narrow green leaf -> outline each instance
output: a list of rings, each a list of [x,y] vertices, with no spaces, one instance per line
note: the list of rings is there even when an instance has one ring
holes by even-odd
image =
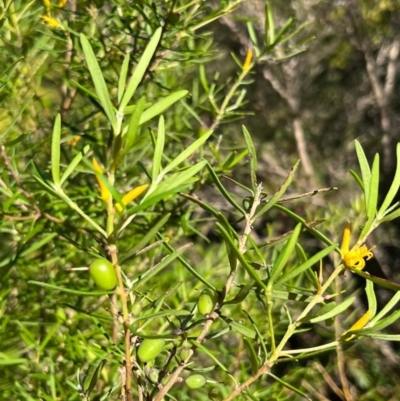
[[[307,278],[315,289],[318,290],[321,286],[317,277],[314,271],[310,268],[305,269],[305,273]],[[296,245],[296,249],[299,261],[303,263],[307,262],[308,259],[306,254],[302,246],[298,243]]]
[[[140,125],[141,125],[158,115],[160,115],[164,110],[168,109],[171,105],[175,103],[188,94],[188,90],[182,90],[173,93],[146,109],[143,113],[140,119]]]
[[[174,169],[175,168],[180,164],[185,161],[198,149],[204,144],[211,135],[213,133],[212,129],[204,134],[194,142],[190,145],[181,153],[169,164],[162,170],[162,174],[163,176]]]
[[[302,323],[308,322],[313,319],[326,314],[327,313],[331,312],[335,307],[336,309],[337,303],[335,302],[330,302],[322,306],[316,311],[311,313],[302,319],[301,320]]]
[[[379,187],[379,154],[376,154],[373,163],[372,167],[370,184],[368,204],[367,213],[368,218],[372,220],[375,218],[377,211],[377,206]]]
[[[382,310],[367,324],[367,327],[373,326],[374,324],[380,320],[395,307],[400,300],[400,291],[399,291],[395,293],[395,294],[386,304]]]
[[[283,386],[296,393],[308,401],[312,401],[312,399],[306,394],[300,390],[296,387],[283,380],[277,376],[271,373],[272,372],[267,372],[267,374],[273,378]]]
[[[267,47],[274,43],[275,39],[275,34],[274,19],[272,11],[270,5],[268,1],[266,1],[265,6],[265,44]]]
[[[280,285],[297,276],[302,273],[321,260],[331,252],[337,248],[337,244],[333,244],[314,255],[309,259],[295,268],[286,272],[283,276],[276,281],[275,286]]]
[[[67,168],[64,172],[60,180],[60,186],[64,185],[63,184],[70,175],[74,172],[76,167],[78,166],[82,159],[84,155],[86,155],[89,150],[90,150],[90,146],[86,145],[81,151],[76,154],[76,155],[70,163]]]
[[[293,167],[291,171],[282,185],[279,189],[273,196],[272,198],[267,201],[265,205],[260,206],[260,207],[255,216],[255,218],[256,218],[264,214],[272,207],[276,205],[276,204],[286,191],[289,186],[293,180],[296,171],[300,163],[300,160],[298,160]]]
[[[133,323],[143,320],[147,320],[151,318],[155,318],[169,316],[187,316],[191,314],[191,312],[187,310],[174,310],[168,309],[168,310],[153,312],[148,314],[142,315],[132,320]]]
[[[307,222],[301,217],[295,213],[283,206],[279,204],[275,204],[274,207],[279,210],[283,212],[294,220],[294,221],[301,222],[304,226],[307,231],[315,237],[319,239],[326,244],[330,246],[335,244],[327,237],[321,232],[314,227],[309,226]],[[340,248],[336,245],[335,251],[340,255],[341,253]]]
[[[143,78],[160,41],[162,33],[162,29],[160,26],[154,33],[141,57],[136,67],[133,72],[119,106],[119,112],[122,116],[125,112],[125,108],[131,100],[138,86]]]
[[[366,280],[366,287],[365,289],[367,297],[368,303],[368,309],[371,313],[370,319],[374,318],[375,315],[377,310],[377,302],[374,289],[373,282],[369,280]]]
[[[375,338],[375,339],[387,341],[400,341],[400,334],[386,334],[374,333],[372,334],[368,334],[367,337]]]
[[[354,170],[350,169],[350,173],[356,181],[357,183],[360,187],[363,192],[364,192],[364,184],[362,180],[359,176]]]
[[[245,210],[236,202],[222,184],[219,179],[217,175],[209,163],[207,163],[206,166],[213,180],[221,193],[230,204],[242,214],[242,216],[245,216],[246,214]]]
[[[387,194],[378,212],[377,217],[379,219],[384,216],[385,213],[387,209],[388,209],[399,190],[400,186],[400,143],[398,143],[396,149],[396,157],[397,161],[396,170],[393,181]]]
[[[61,117],[58,113],[54,124],[52,137],[51,160],[51,168],[53,181],[57,188],[60,186],[60,153],[61,131]]]
[[[229,326],[232,330],[244,336],[245,336],[254,340],[257,339],[257,333],[253,330],[241,324],[240,324],[228,317],[221,315],[221,319],[225,321]]]
[[[155,148],[153,160],[152,173],[152,182],[155,183],[159,182],[160,179],[159,174],[163,166],[161,165],[164,148],[165,140],[165,127],[164,120],[163,116],[160,116],[159,121]]]
[[[133,280],[135,284],[135,290],[136,290],[150,279],[156,275],[160,274],[160,272],[176,259],[178,258],[183,251],[178,250],[165,257],[155,266],[154,266],[143,273]]]
[[[70,80],[71,84],[75,86],[82,91],[91,97],[95,100],[100,104],[101,103],[99,98],[96,93],[93,92],[89,90],[77,82],[73,80]]]
[[[168,213],[168,214],[164,215],[160,220],[156,221],[156,224],[152,227],[148,231],[141,240],[134,245],[127,254],[120,258],[119,262],[121,265],[125,263],[130,259],[135,256],[137,252],[145,247],[150,241],[152,239],[156,236],[158,231],[163,227],[170,217],[172,215]]]
[[[400,319],[400,310],[398,310],[394,312],[389,316],[379,321],[377,321],[371,328],[368,324],[368,328],[364,329],[361,331],[363,334],[367,334],[372,333],[383,330],[384,329],[395,322]]]
[[[219,223],[217,223],[217,227],[220,231],[225,240],[235,254],[237,258],[241,263],[243,267],[247,272],[251,278],[252,278],[259,284],[261,288],[266,289],[268,288],[263,281],[262,281],[253,267],[249,263],[244,256],[237,248],[232,237],[228,233],[223,226]]]
[[[140,121],[145,105],[145,98],[144,96],[139,99],[133,112],[130,118],[128,129],[126,133],[123,138],[123,148],[124,154],[128,153],[132,147],[134,143],[138,133]]]
[[[123,64],[122,64],[119,78],[118,87],[118,104],[120,104],[122,97],[124,93],[126,82],[129,65],[130,59],[130,55],[126,54],[124,58]]]
[[[224,371],[227,373],[229,373],[229,371],[221,362],[212,352],[203,345],[195,340],[189,340],[190,343],[207,355]]]
[[[272,267],[270,272],[270,276],[268,282],[268,286],[272,288],[275,281],[279,276],[286,265],[293,252],[302,228],[302,224],[300,223],[296,225],[290,238],[286,243],[279,254],[274,263]]]
[[[74,290],[46,283],[31,280],[27,282],[30,284],[47,288],[63,292],[77,295],[88,296],[95,296],[97,297],[101,295],[111,294],[115,293],[113,291],[109,292],[103,291],[82,291]]]
[[[400,217],[400,209],[398,209],[390,213],[384,217],[380,219],[379,218],[379,223],[382,223],[393,220],[394,219]]]
[[[214,291],[216,291],[216,289],[213,284],[209,282],[198,273],[196,269],[191,266],[182,256],[178,255],[178,259],[183,266],[195,277],[200,281],[207,287]],[[167,243],[162,235],[158,233],[157,236],[159,239],[163,240],[163,244],[164,246],[168,251],[168,252],[172,253],[176,252],[171,245]]]
[[[28,106],[35,94],[31,94],[25,101],[19,109],[17,113],[14,117],[11,122],[5,130],[1,129],[4,131],[0,134],[0,141],[2,142],[6,137],[8,133],[13,127],[19,118],[22,114],[26,107]]]
[[[105,364],[106,360],[104,359],[100,361],[100,362],[96,368],[94,373],[92,377],[88,387],[85,392],[86,395],[89,396],[97,384],[98,378]]]
[[[329,319],[341,313],[347,309],[351,306],[355,299],[355,297],[352,297],[345,300],[345,301],[338,305],[330,311],[324,314],[312,319],[310,319],[309,323],[315,323],[323,321],[327,319]]]
[[[259,360],[256,352],[254,349],[253,345],[250,340],[246,337],[243,337],[243,342],[247,351],[247,355],[250,361],[251,371],[251,372],[254,376],[258,371],[259,368],[260,370],[260,360]]]
[[[352,268],[349,268],[349,270],[358,275],[365,278],[366,279],[372,281],[376,284],[382,287],[395,291],[400,291],[400,284],[395,283],[375,276],[369,274],[369,273],[356,269]]]
[[[103,108],[113,128],[117,127],[116,126],[116,118],[114,109],[110,99],[107,87],[102,73],[92,48],[88,40],[84,34],[80,34],[80,39],[82,47],[89,70],[95,87],[96,93]]]
[[[360,143],[356,140],[355,143],[356,152],[360,167],[363,182],[365,198],[365,207],[367,211],[368,209],[369,199],[369,195],[371,176],[371,171],[366,157],[363,149]]]
[[[20,256],[23,257],[24,257],[33,252],[39,249],[48,243],[55,237],[57,236],[57,233],[51,233],[49,234],[44,236],[41,240],[37,241],[28,248],[21,253]]]
[[[250,165],[251,177],[252,187],[253,191],[256,191],[257,185],[257,179],[256,174],[258,170],[258,166],[257,155],[255,147],[251,137],[246,127],[242,125],[242,129],[243,133],[246,143],[250,158]]]

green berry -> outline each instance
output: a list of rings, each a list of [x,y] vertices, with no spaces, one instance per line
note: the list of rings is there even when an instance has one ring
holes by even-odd
[[[203,387],[206,382],[206,381],[205,377],[199,374],[194,374],[186,379],[186,384],[188,388],[193,389],[197,389]]]
[[[111,263],[111,262],[103,258],[99,258],[92,262],[89,268],[89,272],[93,280],[98,287],[104,290],[112,290],[117,284],[117,278],[114,266]]]
[[[217,299],[215,292],[210,289],[204,289],[201,293],[199,298],[198,305],[198,309],[199,313],[206,316],[212,312],[216,303]]]
[[[161,339],[145,339],[140,345],[138,349],[137,354],[139,358],[142,362],[148,362],[154,359],[163,351],[165,344],[165,340]]]

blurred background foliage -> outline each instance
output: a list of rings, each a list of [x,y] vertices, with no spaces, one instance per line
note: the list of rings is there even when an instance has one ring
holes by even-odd
[[[346,220],[358,221],[362,208],[359,190],[347,170],[357,165],[353,141],[358,138],[369,157],[377,151],[383,155],[384,177],[381,188],[384,195],[394,175],[395,145],[399,137],[399,41],[400,7],[398,0],[316,0],[270,1],[277,30],[292,18],[291,29],[300,31],[255,64],[222,114],[214,106],[226,100],[249,50],[265,38],[265,1],[201,0],[153,1],[52,1],[0,0],[0,196],[1,202],[0,267],[0,398],[10,400],[70,400],[89,399],[78,387],[90,366],[89,379],[101,359],[107,358],[107,368],[103,368],[91,399],[100,400],[119,380],[119,350],[111,345],[108,336],[115,328],[107,313],[106,295],[96,298],[60,292],[27,283],[32,279],[74,290],[93,291],[87,272],[70,269],[87,266],[102,248],[101,239],[61,202],[48,194],[31,178],[36,164],[45,175],[50,173],[51,134],[56,113],[62,114],[62,166],[66,166],[85,145],[91,145],[90,155],[105,161],[109,150],[110,128],[97,99],[84,91],[93,86],[81,49],[79,34],[84,33],[92,45],[112,97],[116,98],[120,68],[126,53],[130,53],[131,67],[138,61],[156,27],[163,26],[162,42],[137,93],[151,104],[177,90],[186,89],[190,95],[164,112],[167,136],[165,154],[172,159],[210,128],[215,130],[204,152],[206,157],[217,172],[241,182],[250,181],[241,124],[245,124],[252,134],[259,156],[259,178],[268,194],[275,193],[298,158],[302,164],[288,194],[307,192],[324,187],[338,187],[338,190],[291,203],[292,209],[309,220],[325,219],[323,230],[338,243]],[[396,400],[400,391],[398,345],[364,340],[347,346],[341,356],[332,351],[314,359],[280,364],[275,374],[319,400]],[[160,231],[177,248],[190,242],[192,247],[185,255],[218,289],[223,286],[226,250],[209,216],[183,198],[177,197],[169,202],[161,202],[134,220],[118,243],[125,274],[132,279],[165,256],[161,245],[132,260],[129,251],[164,215],[172,214]],[[194,306],[202,287],[179,263],[165,271],[165,281],[152,276],[144,288],[136,289],[137,305],[144,310],[173,286],[171,301],[175,308]],[[158,124],[155,118],[143,127],[117,178],[121,194],[146,181],[153,148],[147,132]],[[368,265],[376,274],[399,282],[400,250],[399,233],[396,220],[370,242],[380,244]],[[104,221],[97,183],[90,164],[82,163],[68,181],[68,192],[95,221]],[[249,367],[244,343],[227,334],[215,350],[239,382],[245,378]],[[213,361],[200,352],[193,365],[216,382],[195,394],[197,400],[220,399],[227,395],[225,373],[207,372]],[[257,241],[265,242],[292,229],[295,224],[274,210],[254,225]],[[209,175],[205,172],[189,190],[235,220],[232,208],[214,189]],[[258,385],[253,399],[288,400],[297,396],[270,376]],[[256,293],[228,311],[233,320],[250,323],[243,309],[258,321],[264,312],[256,307]],[[333,334],[320,331],[296,335],[289,346],[301,348],[306,344],[316,344]],[[175,395],[180,401],[194,398],[182,383]],[[345,289],[357,291],[365,283],[348,277]],[[305,246],[315,251],[321,246],[312,238],[306,238]],[[223,183],[241,199],[243,192],[229,181]],[[378,300],[382,305],[389,298],[386,290],[380,290]],[[282,305],[275,319],[288,320]],[[367,308],[362,299],[351,313]],[[148,327],[159,331],[159,320]],[[207,391],[220,390],[215,399]],[[117,391],[108,399],[118,399]],[[344,393],[341,384],[351,389]]]

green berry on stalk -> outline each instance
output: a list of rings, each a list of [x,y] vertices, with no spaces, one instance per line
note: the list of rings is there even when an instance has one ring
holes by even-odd
[[[213,310],[216,303],[217,299],[215,292],[210,289],[207,288],[202,291],[199,298],[198,305],[198,309],[199,313],[205,316],[211,313]]]
[[[165,340],[161,339],[145,339],[140,345],[137,352],[138,358],[143,362],[148,362],[154,359],[163,351],[165,344]]]
[[[89,268],[89,272],[93,280],[98,287],[104,290],[111,290],[115,288],[117,284],[117,278],[116,274],[115,269],[111,262],[103,258],[99,258],[92,262]]]
[[[207,380],[206,381],[205,377],[199,374],[194,374],[186,379],[186,384],[188,388],[193,389],[197,389],[203,387]]]

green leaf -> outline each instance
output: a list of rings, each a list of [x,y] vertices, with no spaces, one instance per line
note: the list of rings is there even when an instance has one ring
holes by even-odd
[[[365,289],[367,297],[368,303],[368,309],[371,313],[370,319],[371,319],[375,316],[377,309],[377,302],[374,289],[373,282],[369,280],[366,280],[366,287]]]
[[[70,80],[71,84],[75,86],[91,97],[95,100],[96,100],[96,102],[100,103],[100,100],[96,93],[93,92],[89,90],[77,82],[73,80]]]
[[[373,334],[368,334],[367,337],[375,338],[375,339],[387,341],[400,341],[400,334],[389,334],[371,333]]]
[[[89,396],[97,384],[98,378],[106,362],[106,360],[104,359],[100,361],[100,362],[96,368],[94,373],[92,377],[88,387],[86,390],[85,395]]]
[[[251,137],[248,131],[245,126],[242,126],[242,129],[243,133],[246,143],[250,158],[250,163],[251,179],[253,191],[256,191],[257,185],[256,174],[258,170],[258,166],[257,155],[255,147]]]
[[[156,223],[149,231],[147,231],[145,236],[137,243],[132,247],[128,253],[121,258],[120,258],[119,262],[121,265],[125,263],[130,259],[135,256],[137,252],[144,248],[150,241],[150,240],[156,236],[161,227],[163,227],[168,220],[170,218],[171,214],[166,214],[159,220]]]
[[[139,99],[133,112],[130,118],[128,129],[126,133],[123,138],[123,148],[124,154],[128,153],[132,147],[135,141],[139,129],[140,121],[145,105],[145,98],[144,96]]]
[[[295,221],[302,223],[307,231],[315,237],[319,239],[326,244],[330,246],[335,244],[332,241],[321,232],[314,227],[309,226],[307,222],[301,217],[295,213],[283,206],[275,203],[274,207],[279,210],[283,212],[290,217]],[[336,245],[335,251],[340,255],[341,255],[341,253],[340,248]]]
[[[225,316],[221,316],[221,319],[225,321],[229,326],[232,330],[242,335],[252,339],[254,340],[257,339],[257,333],[253,330],[243,325],[238,323],[230,318]]]
[[[224,372],[229,373],[229,370],[221,363],[220,359],[215,356],[210,350],[200,343],[195,340],[189,340],[190,343],[198,349],[203,352],[211,358]]]
[[[236,202],[222,184],[219,179],[217,175],[209,163],[207,163],[206,166],[213,180],[221,193],[230,204],[242,214],[242,216],[245,216],[246,214],[245,210]]]
[[[0,134],[0,140],[2,143],[3,139],[4,137],[5,139],[8,133],[13,127],[19,118],[22,114],[26,107],[28,106],[35,94],[31,94],[22,105],[19,109],[17,113],[8,126],[5,130],[1,129],[4,131]]]
[[[368,323],[366,327],[368,327],[372,326],[377,322],[380,320],[396,306],[400,299],[400,291],[399,291],[395,293],[395,294],[386,304],[382,310]]]
[[[377,206],[379,187],[379,155],[376,153],[373,163],[372,167],[370,184],[367,211],[368,222],[365,225],[362,231],[361,236],[367,233],[372,225],[377,212]]]
[[[270,372],[267,372],[267,374],[273,378],[283,386],[292,391],[296,393],[306,400],[308,401],[312,401],[312,399],[306,394],[300,390],[296,387],[283,380],[277,376],[276,376]]]
[[[352,297],[347,299],[343,302],[328,312],[317,317],[309,320],[310,323],[315,323],[323,321],[331,318],[341,313],[350,307],[354,301],[356,297]]]
[[[276,204],[286,191],[289,186],[293,180],[294,176],[295,173],[300,163],[300,160],[298,160],[293,167],[282,186],[279,189],[273,196],[273,197],[266,202],[266,204],[260,207],[255,216],[255,218],[256,218],[264,214],[272,207],[276,205]]]
[[[133,323],[143,320],[147,320],[151,318],[155,318],[169,316],[187,316],[191,314],[191,312],[187,310],[175,310],[170,309],[162,311],[154,312],[148,314],[142,315],[132,320]]]
[[[397,162],[395,175],[393,181],[387,194],[379,210],[377,215],[377,219],[378,219],[382,218],[385,214],[386,210],[388,209],[399,190],[400,186],[400,143],[398,143],[396,149],[396,156]]]
[[[60,149],[61,127],[61,117],[58,113],[54,124],[52,137],[51,160],[51,169],[52,173],[53,181],[57,188],[60,186]]]
[[[140,119],[140,125],[141,125],[158,115],[182,98],[188,94],[188,90],[181,90],[176,92],[175,92],[161,100],[155,104],[146,109],[143,113]]]
[[[92,48],[88,40],[84,34],[80,34],[80,39],[82,47],[89,70],[95,87],[96,93],[109,121],[114,129],[116,128],[116,118],[114,108],[111,102],[105,81],[102,73]]]
[[[23,257],[24,257],[33,252],[41,248],[48,243],[55,237],[59,234],[55,233],[50,233],[46,235],[41,239],[42,240],[37,241],[28,248],[21,253],[20,256]]]
[[[214,291],[216,291],[216,289],[213,284],[209,282],[197,272],[197,270],[190,265],[183,257],[179,255],[178,259],[183,266],[195,277],[209,288]],[[171,245],[167,243],[161,234],[157,234],[158,238],[163,240],[163,244],[166,249],[171,253],[176,252]]]
[[[123,64],[122,64],[119,78],[118,87],[118,104],[120,104],[125,89],[126,81],[129,65],[130,59],[130,55],[126,54],[124,58]]]
[[[103,291],[82,291],[74,290],[46,283],[31,280],[27,283],[34,285],[51,289],[63,292],[77,295],[88,296],[95,296],[97,297],[101,295],[111,294],[115,293],[113,291],[109,292]]]
[[[159,174],[163,166],[161,165],[164,148],[165,140],[165,127],[164,120],[163,116],[160,116],[159,121],[157,135],[153,160],[152,173],[152,183],[157,183],[162,179],[162,175],[160,178]]]
[[[266,1],[265,6],[265,43],[266,47],[269,47],[275,40],[275,34],[274,19],[272,11],[270,5],[268,1]]]
[[[301,320],[302,323],[309,322],[313,319],[324,315],[330,312],[335,308],[336,308],[337,304],[336,302],[330,302],[322,306],[316,311],[311,313],[302,319]]]
[[[295,268],[286,272],[283,276],[276,281],[275,286],[280,285],[293,278],[299,275],[321,260],[331,252],[337,248],[337,244],[333,244],[314,255],[306,261],[301,264]]]
[[[363,192],[364,192],[364,184],[362,180],[359,176],[354,170],[350,169],[350,173],[356,181],[357,183],[360,187]]]
[[[220,223],[216,223],[217,227],[220,231],[225,240],[235,254],[237,258],[241,263],[243,267],[247,272],[251,278],[252,278],[259,284],[261,288],[267,289],[267,286],[265,284],[260,278],[257,273],[254,269],[245,258],[243,254],[238,250],[236,244],[235,246],[234,240]]]
[[[366,157],[362,147],[360,143],[356,140],[355,143],[356,152],[360,167],[363,182],[365,198],[365,206],[366,210],[368,210],[369,198],[370,184],[371,178],[371,171]]]
[[[290,238],[286,243],[276,259],[272,267],[270,272],[270,276],[268,282],[268,287],[272,288],[275,281],[281,273],[283,269],[286,265],[288,261],[292,254],[302,229],[302,224],[300,223],[296,225]]]
[[[394,312],[389,316],[373,324],[373,326],[369,325],[367,326],[369,327],[364,329],[360,332],[363,334],[367,334],[372,333],[383,330],[384,329],[398,320],[399,320],[400,316],[400,310],[398,310]]]
[[[78,166],[84,155],[86,155],[89,150],[90,150],[90,146],[86,145],[80,152],[78,152],[66,169],[63,174],[60,180],[60,185],[61,187],[66,180],[74,171],[77,166]]]
[[[400,284],[395,283],[375,276],[369,274],[369,273],[353,268],[349,268],[350,271],[368,280],[372,281],[376,284],[382,287],[395,291],[400,291]]]
[[[119,105],[119,114],[124,115],[126,106],[128,105],[132,98],[138,86],[142,80],[148,68],[156,50],[161,38],[162,33],[162,29],[160,26],[154,33],[141,57],[130,79],[125,92]]]
[[[162,174],[163,176],[174,169],[175,168],[180,164],[185,161],[199,148],[204,144],[211,135],[213,133],[212,129],[204,134],[194,142],[190,145],[181,153],[169,164],[162,170]]]

